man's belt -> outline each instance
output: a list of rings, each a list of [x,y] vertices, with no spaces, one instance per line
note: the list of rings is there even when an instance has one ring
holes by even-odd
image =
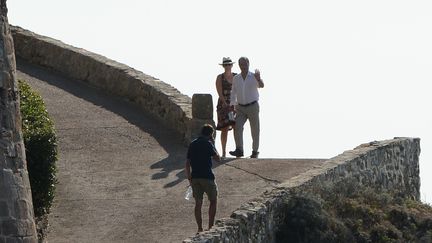
[[[256,101],[251,102],[246,104],[238,104],[239,106],[246,107],[254,104],[258,102]]]

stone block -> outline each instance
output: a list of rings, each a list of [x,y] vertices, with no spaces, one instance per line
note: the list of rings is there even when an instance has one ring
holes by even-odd
[[[26,200],[19,200],[15,202],[15,214],[16,218],[21,219],[26,219],[31,218],[31,215],[29,214],[30,210],[30,208]]]
[[[209,94],[194,94],[192,97],[192,116],[193,118],[202,119],[213,119],[213,107],[212,96]]]
[[[215,129],[215,124],[213,120],[203,119],[192,119],[189,123],[188,133],[187,137],[189,141],[189,142],[201,135],[201,129],[204,124],[209,124],[213,126]]]
[[[3,72],[2,77],[0,79],[0,89],[2,89],[4,84],[4,81],[2,80],[6,80],[5,75],[6,72]]]
[[[2,234],[5,236],[9,236],[14,239],[20,239],[27,236],[31,236],[34,235],[35,229],[35,225],[32,220],[24,220],[9,219],[5,220],[2,220],[0,228],[1,226]]]
[[[17,222],[18,221],[14,220],[8,219],[10,220],[2,220],[1,223],[0,227],[1,227],[2,234],[6,236],[17,236],[19,232]]]
[[[15,185],[14,176],[13,171],[10,169],[4,169],[0,171],[0,177],[5,185]]]
[[[8,205],[6,201],[0,201],[0,218],[2,217],[6,217],[10,216],[9,214],[9,210]]]
[[[6,168],[7,164],[6,163],[6,158],[4,153],[0,153],[0,168]],[[2,180],[1,174],[0,175],[0,184]],[[2,150],[2,149],[0,146],[0,150]],[[1,146],[1,143],[0,145]]]
[[[38,241],[33,237],[24,237],[22,243],[37,243]]]

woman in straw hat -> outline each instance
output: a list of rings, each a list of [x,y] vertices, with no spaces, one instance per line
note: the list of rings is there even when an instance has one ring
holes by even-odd
[[[218,75],[216,81],[216,87],[218,95],[217,112],[217,117],[218,119],[216,129],[221,131],[222,157],[226,157],[226,147],[228,132],[230,130],[234,127],[235,123],[232,112],[230,115],[230,99],[232,83],[233,78],[236,74],[231,71],[232,67],[234,63],[229,57],[224,57],[220,65],[224,68],[224,72]]]

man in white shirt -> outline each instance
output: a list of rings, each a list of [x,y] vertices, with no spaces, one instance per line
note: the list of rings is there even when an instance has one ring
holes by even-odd
[[[263,88],[264,84],[258,69],[253,73],[249,71],[249,61],[247,57],[241,57],[238,62],[241,70],[241,73],[234,76],[231,93],[230,104],[233,108],[235,104],[236,117],[235,121],[236,121],[234,134],[236,146],[236,150],[228,152],[233,156],[240,157],[244,157],[243,142],[243,128],[246,121],[249,120],[253,142],[252,147],[253,151],[252,152],[251,158],[258,158],[259,140],[260,127],[259,122],[259,103],[258,105],[259,95],[258,88]]]

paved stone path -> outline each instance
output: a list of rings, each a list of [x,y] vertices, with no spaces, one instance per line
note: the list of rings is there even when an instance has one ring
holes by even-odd
[[[173,133],[145,114],[133,105],[118,98],[114,98],[83,83],[69,80],[59,75],[31,65],[18,60],[18,78],[25,80],[42,95],[48,110],[55,123],[59,145],[58,182],[55,203],[49,216],[50,228],[47,241],[55,243],[70,242],[179,242],[197,232],[193,214],[193,203],[183,198],[187,183],[183,170],[186,148]],[[324,160],[280,159],[232,159],[215,165],[215,172],[220,191],[217,218],[227,217],[243,203],[256,197],[276,184],[308,170]],[[206,203],[202,222],[206,223],[207,204]]]

